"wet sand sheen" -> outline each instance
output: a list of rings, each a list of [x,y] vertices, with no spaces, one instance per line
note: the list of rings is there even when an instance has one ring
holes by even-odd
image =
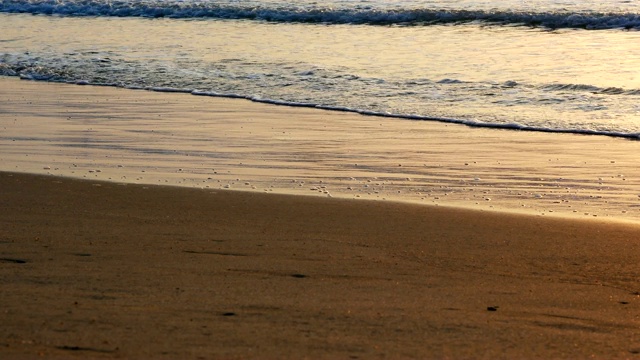
[[[39,83],[2,78],[0,84],[0,165],[5,170],[137,183],[162,184],[207,188],[222,188],[380,200],[385,199],[432,204],[453,205],[487,210],[496,209],[559,216],[619,218],[640,221],[640,172],[635,154],[640,153],[640,142],[603,137],[476,129],[456,125],[361,116],[353,114],[251,103],[247,101],[99,87]]]
[[[536,358],[565,357],[628,358],[640,354],[640,288],[637,282],[637,265],[640,261],[640,226],[597,220],[573,220],[397,203],[110,183],[0,172],[0,276],[3,280],[1,303],[4,324],[0,329],[0,350],[4,358],[46,357],[203,358],[443,358]]]

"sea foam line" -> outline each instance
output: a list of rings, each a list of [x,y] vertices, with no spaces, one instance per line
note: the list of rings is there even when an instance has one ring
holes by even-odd
[[[184,19],[197,18],[259,20],[268,22],[293,23],[351,24],[384,25],[426,25],[459,23],[479,21],[493,24],[510,25],[520,25],[556,29],[561,28],[602,29],[640,29],[640,14],[628,13],[595,13],[501,11],[442,9],[396,9],[388,10],[380,9],[282,8],[248,7],[219,4],[203,1],[141,1],[77,0],[0,0],[0,12],[74,16],[112,16],[116,17],[177,18]]]
[[[313,103],[293,102],[284,101],[231,93],[223,93],[208,91],[167,87],[153,87],[123,86],[115,84],[95,83],[84,81],[49,81],[54,82],[81,85],[118,87],[133,90],[140,90],[170,93],[180,93],[198,96],[203,96],[236,99],[242,99],[254,102],[279,106],[298,107],[358,114],[366,116],[390,118],[418,121],[431,121],[445,123],[464,125],[470,127],[496,129],[551,133],[558,133],[584,135],[592,135],[605,136],[635,140],[640,140],[640,133],[630,133],[611,131],[607,131],[584,129],[562,129],[531,126],[514,123],[491,123],[475,120],[407,114],[398,114],[358,109],[340,106],[332,106]],[[24,80],[43,81],[25,78],[20,78]]]
[[[419,115],[389,113],[358,109],[340,106],[333,106],[311,103],[295,102],[291,102],[280,100],[266,99],[258,97],[229,93],[222,93],[207,91],[168,88],[164,87],[148,87],[143,90],[161,92],[184,93],[199,96],[204,96],[225,98],[242,99],[254,102],[282,106],[312,108],[322,110],[352,113],[368,116],[400,119],[418,121],[431,121],[445,123],[464,125],[469,127],[495,129],[526,131],[535,132],[606,136],[620,138],[635,140],[640,140],[640,133],[630,133],[611,131],[607,131],[584,129],[556,129],[552,128],[531,126],[514,123],[491,123],[475,120]]]
[[[213,91],[167,87],[126,85],[119,83],[92,82],[87,80],[68,80],[43,76],[37,74],[0,71],[0,76],[19,76],[21,80],[41,81],[82,85],[105,86],[124,88],[132,90],[143,90],[161,92],[182,93],[200,96],[204,96],[243,99],[258,103],[262,103],[283,106],[313,108],[317,109],[361,114],[362,115],[420,121],[433,121],[445,123],[459,124],[471,127],[555,133],[565,133],[587,135],[597,135],[640,140],[640,133],[584,129],[573,129],[551,128],[526,125],[515,123],[493,123],[476,120],[429,116],[413,114],[403,114],[373,111],[342,106],[325,105],[311,102],[297,102],[263,98],[256,96],[231,93],[221,93]],[[587,91],[591,93],[609,95],[638,95],[639,89],[628,90],[617,88],[603,88],[591,85],[569,84],[542,85],[542,89],[555,90]]]

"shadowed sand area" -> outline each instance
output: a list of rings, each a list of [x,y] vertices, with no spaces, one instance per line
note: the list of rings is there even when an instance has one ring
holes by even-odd
[[[110,183],[0,172],[0,262],[2,325],[0,329],[0,352],[3,358],[174,358],[580,358],[634,358],[640,355],[640,287],[637,278],[640,255],[640,226],[597,220],[574,220],[398,203]]]

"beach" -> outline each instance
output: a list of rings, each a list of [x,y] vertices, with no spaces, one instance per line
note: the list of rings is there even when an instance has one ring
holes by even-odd
[[[612,137],[477,128],[431,121],[412,121],[309,108],[264,104],[243,100],[156,91],[133,90],[102,86],[85,86],[20,80],[0,77],[0,131],[0,159],[2,170],[89,179],[144,184],[174,185],[207,189],[224,189],[386,201],[397,201],[524,213],[533,215],[590,218],[594,217],[636,222],[640,220],[640,174],[636,154],[640,153],[640,142]]]
[[[640,353],[638,311],[640,304],[637,274],[639,226],[593,220],[570,220],[397,203],[96,182],[37,175],[1,173],[1,254],[3,323],[0,344],[3,358],[517,358],[634,358]]]
[[[27,82],[0,78],[1,159],[0,188],[0,270],[2,279],[0,349],[3,358],[634,358],[640,356],[640,288],[637,281],[640,229],[637,219],[638,170],[634,167],[637,142],[605,137],[492,130],[429,122],[389,125],[388,120],[331,111],[260,104],[239,100],[110,88]]]

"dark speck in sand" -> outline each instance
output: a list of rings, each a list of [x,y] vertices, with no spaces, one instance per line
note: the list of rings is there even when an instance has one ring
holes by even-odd
[[[98,352],[101,353],[111,353],[115,351],[116,350],[101,349],[89,347],[71,346],[57,346],[56,348],[61,349],[59,350],[78,351]]]
[[[25,260],[20,259],[6,258],[0,258],[0,262],[6,262],[8,263],[23,264],[28,262]]]
[[[226,316],[234,316],[237,314],[233,312],[226,312],[221,315]]]
[[[489,306],[488,308],[487,306],[487,311],[497,311],[498,307],[496,306]]]
[[[290,276],[297,278],[303,278],[307,277],[306,275],[302,274],[293,274]]]

